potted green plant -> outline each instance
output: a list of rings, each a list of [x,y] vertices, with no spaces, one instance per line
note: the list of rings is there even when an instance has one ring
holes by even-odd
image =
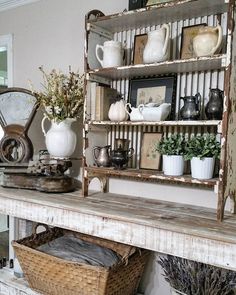
[[[184,158],[183,156],[185,152],[185,140],[183,136],[178,134],[171,134],[173,135],[167,137],[163,137],[161,141],[157,144],[156,149],[163,157],[163,171],[165,175],[174,176],[178,176],[183,175],[184,167]]]
[[[229,270],[224,269],[198,262],[185,259],[174,256],[167,255],[166,257],[161,257],[158,261],[162,268],[164,273],[165,280],[169,283],[171,287],[172,295],[197,295],[195,294],[204,295],[233,295],[236,283],[236,272]]]
[[[215,163],[215,159],[219,158],[221,149],[220,143],[217,139],[215,135],[209,134],[203,134],[205,135],[200,135],[192,137],[186,144],[186,148],[185,157],[186,160],[191,160],[191,173],[193,178],[204,179],[212,179],[213,175]]]

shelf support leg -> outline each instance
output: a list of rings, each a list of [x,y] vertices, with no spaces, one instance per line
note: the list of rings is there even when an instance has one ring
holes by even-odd
[[[236,214],[236,195],[234,194],[235,195],[231,195],[230,198],[230,211],[232,214]]]
[[[225,206],[226,200],[223,195],[220,195],[218,199],[217,214],[217,220],[221,222],[223,221],[224,215]]]
[[[88,191],[89,183],[90,183],[89,179],[87,175],[86,176],[84,175],[82,183],[82,193],[84,197],[87,197],[88,195]]]
[[[101,192],[103,193],[107,193],[109,189],[108,188],[108,184],[109,182],[107,177],[99,177],[99,178],[101,185]]]

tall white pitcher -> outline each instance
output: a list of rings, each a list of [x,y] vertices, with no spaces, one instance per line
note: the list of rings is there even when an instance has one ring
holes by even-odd
[[[168,59],[169,55],[170,35],[170,28],[168,24],[164,24],[160,29],[148,32],[148,40],[143,53],[143,59],[144,63],[152,63],[164,61]]]

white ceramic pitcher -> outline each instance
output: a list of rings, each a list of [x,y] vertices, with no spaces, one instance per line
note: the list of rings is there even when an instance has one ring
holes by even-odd
[[[164,61],[168,59],[169,55],[170,34],[170,28],[168,24],[164,24],[160,29],[148,32],[148,40],[143,53],[143,59],[144,63],[152,63]]]
[[[66,158],[70,157],[73,153],[75,149],[77,140],[75,132],[71,129],[71,123],[77,120],[70,118],[65,119],[65,120],[60,122],[50,121],[51,122],[51,126],[48,132],[46,132],[44,127],[44,123],[47,118],[46,116],[42,119],[41,127],[46,140],[45,142],[48,151],[51,156],[57,158]]]
[[[122,65],[123,63],[123,52],[122,43],[118,41],[114,41],[113,40],[109,41],[105,41],[103,46],[98,44],[96,46],[96,57],[99,62],[103,68],[110,67],[117,67]],[[100,58],[99,53],[99,49],[102,53],[103,51],[103,59]]]
[[[140,108],[144,106],[143,104],[139,105],[137,108],[133,107],[132,107],[130,103],[128,103],[125,105],[125,109],[127,113],[130,117],[130,120],[133,121],[143,121],[143,116],[140,110]]]
[[[222,43],[223,35],[222,27],[219,25],[215,27],[206,26],[200,29],[196,37],[193,38],[193,48],[195,53],[197,57],[205,56],[209,56],[213,55],[219,51],[221,47]]]

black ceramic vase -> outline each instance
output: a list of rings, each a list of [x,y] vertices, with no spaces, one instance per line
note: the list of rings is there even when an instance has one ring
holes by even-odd
[[[220,120],[222,119],[223,109],[223,91],[219,90],[221,89],[215,88],[217,89],[211,89],[210,92],[209,97],[209,101],[206,106],[205,111],[206,116],[208,120]]]

